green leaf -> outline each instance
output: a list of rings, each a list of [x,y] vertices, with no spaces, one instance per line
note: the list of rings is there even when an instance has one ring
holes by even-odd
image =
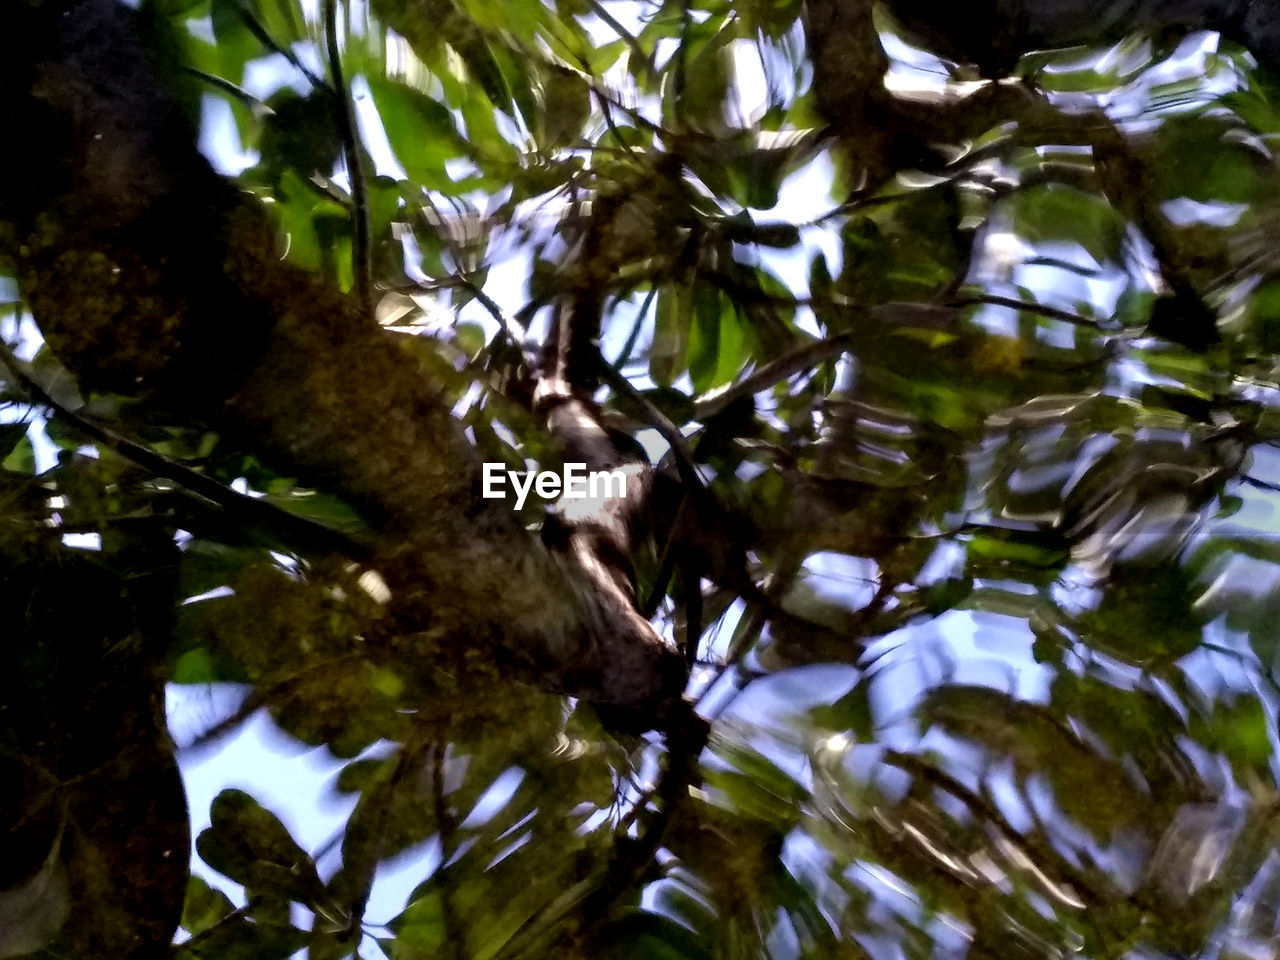
[[[342,768],[336,780],[335,787],[341,794],[357,794],[369,790],[376,784],[386,765],[386,761],[371,758],[351,761]]]
[[[809,711],[810,720],[823,731],[849,731],[856,743],[874,743],[875,725],[868,687],[860,683],[834,703],[818,706]]]
[[[198,875],[192,874],[188,881],[187,891],[182,913],[181,926],[194,936],[211,927],[233,912],[235,908],[229,898],[219,890],[212,887]]]
[[[543,87],[543,98],[541,116],[541,134],[538,138],[540,148],[545,150],[573,143],[583,139],[585,123],[590,113],[590,99],[587,87],[581,77],[569,71],[552,70],[547,72]]]
[[[677,115],[683,126],[714,132],[722,130],[727,126],[726,106],[733,74],[732,44],[737,38],[737,19],[726,19],[722,27],[707,42],[696,48],[687,61],[684,88],[676,103]]]
[[[314,91],[306,97],[300,97],[292,89],[286,88],[266,102],[273,112],[264,120],[260,143],[261,164],[274,180],[286,169],[291,169],[305,179],[317,172],[326,177],[331,174],[342,151],[342,139],[337,123],[333,98],[325,91]]]
[[[197,837],[197,852],[209,866],[246,887],[252,893],[263,893],[312,905],[326,901],[326,892],[310,856],[298,846],[282,823],[248,794],[241,790],[227,789],[218,794],[211,806],[211,826]]]
[[[184,950],[183,956],[201,960],[286,960],[308,945],[311,939],[311,934],[286,924],[255,922],[246,917],[242,917],[234,922],[218,926],[191,948]]]
[[[392,960],[428,960],[437,956],[437,952],[444,944],[447,931],[443,904],[439,893],[430,893],[416,899],[398,916],[387,924],[397,935],[394,941],[383,941],[384,946]]]
[[[1215,749],[1224,755],[1232,765],[1240,782],[1247,782],[1252,777],[1269,777],[1269,765],[1273,755],[1269,720],[1261,702],[1254,698],[1241,696],[1228,701],[1213,704],[1211,714],[1191,713],[1190,729],[1197,742],[1210,749]]]
[[[642,391],[641,395],[651,403],[674,424],[683,425],[692,420],[694,413],[694,404],[692,398],[680,391],[672,388],[660,387],[649,390]],[[637,405],[633,405],[626,395],[619,395],[616,399],[617,408],[626,412],[634,419],[644,421],[648,415]]]
[[[1157,129],[1156,163],[1152,167],[1158,177],[1155,187],[1161,199],[1183,197],[1199,201],[1251,204],[1258,200],[1269,171],[1268,162],[1257,152],[1241,143],[1219,117],[1189,115],[1169,119]]]
[[[188,651],[180,656],[174,666],[169,678],[170,682],[177,684],[200,684],[211,683],[222,679],[208,650],[204,646]]]
[[[783,832],[800,817],[809,794],[807,790],[777,764],[751,747],[726,742],[718,745],[717,754],[732,769],[709,770],[706,777],[707,787],[723,795],[725,805],[740,817],[751,819]]]
[[[599,942],[607,945],[600,954],[601,960],[711,960],[713,955],[697,934],[664,916],[639,910],[633,910],[608,925],[602,933]]]
[[[349,223],[349,214],[346,208],[332,199],[323,197],[291,167],[281,172],[274,203],[270,208],[279,221],[284,234],[288,259],[304,269],[319,270],[327,261],[332,265],[333,251],[322,246],[316,224]]]
[[[354,533],[368,529],[364,519],[344,501],[332,495],[305,489],[291,489],[282,493],[268,493],[265,499],[292,514],[306,518],[331,529]]]
[[[688,343],[689,370],[696,393],[702,393],[724,382],[718,378],[721,319],[721,296],[719,290],[702,283],[696,283],[692,290],[693,303],[692,312],[693,322]]]
[[[22,421],[0,424],[0,453],[5,469],[26,473],[31,471],[22,468],[25,464],[27,455],[31,453],[31,447],[28,437],[30,425]],[[21,449],[24,441],[26,441],[26,450]]]
[[[35,452],[29,436],[24,433],[0,464],[4,470],[27,475],[34,475],[36,468]]]
[[[662,288],[657,295],[653,343],[650,352],[650,372],[655,382],[662,386],[669,386],[687,367],[687,353],[693,310],[693,295],[688,285],[674,284]]]
[[[454,184],[446,171],[446,160],[467,156],[467,149],[458,132],[454,117],[449,109],[419,90],[399,81],[371,76],[368,81],[388,139],[395,153],[411,180],[425,188],[449,191]]]
[[[993,536],[982,534],[975,535],[969,540],[968,551],[972,557],[1000,563],[1023,564],[1034,567],[1059,567],[1069,554],[1065,547],[1050,545],[1030,539],[1019,539],[1011,533],[1003,536]],[[1035,538],[1043,541],[1043,536]]]
[[[263,46],[248,25],[244,13],[244,0],[210,0],[210,16],[223,75],[239,86],[243,81],[244,68],[247,61],[264,53]]]
[[[1026,189],[1017,194],[1012,201],[1015,232],[1028,243],[1035,244],[1057,241],[1074,241],[1084,247],[1099,264],[1121,260],[1125,222],[1115,209],[1100,197],[1057,184]]]
[[[1097,609],[1080,615],[1080,631],[1091,644],[1129,663],[1145,665],[1182,656],[1199,646],[1203,639],[1202,625],[1194,604],[1198,594],[1187,571],[1175,563],[1170,562],[1155,566],[1118,567],[1113,570]]]

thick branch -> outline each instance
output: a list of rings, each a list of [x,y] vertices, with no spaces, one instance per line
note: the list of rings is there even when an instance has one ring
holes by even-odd
[[[888,5],[909,36],[948,59],[976,64],[987,77],[1007,76],[1021,55],[1034,50],[1113,43],[1129,33],[1172,29],[1218,31],[1249,48],[1262,62],[1274,66],[1280,50],[1280,13],[1274,3],[1249,0],[1087,0],[1068,3],[1061,0],[980,0],[966,4],[940,3],[935,0],[893,0]]]

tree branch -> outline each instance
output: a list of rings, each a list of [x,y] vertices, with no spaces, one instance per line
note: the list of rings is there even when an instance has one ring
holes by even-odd
[[[355,294],[363,305],[368,316],[373,317],[375,307],[372,284],[371,233],[367,186],[362,156],[362,151],[351,93],[344,78],[338,40],[337,17],[337,0],[325,0],[325,29],[327,53],[334,91],[335,112],[342,138],[344,155],[351,187],[353,240],[352,259]]]
[[[196,416],[283,471],[341,495],[368,519],[373,563],[391,590],[390,611],[403,632],[474,662],[475,653],[534,684],[612,708],[631,726],[652,727],[680,701],[684,666],[624,595],[592,578],[580,560],[531,538],[504,502],[481,498],[479,458],[430,376],[358,303],[281,260],[275,229],[255,201],[214,174],[194,146],[194,136],[138,44],[133,12],[111,0],[68,0],[67,16],[43,5],[24,13],[23,44],[1,41],[0,116],[16,131],[31,131],[31,149],[0,154],[0,174],[11,188],[0,196],[0,219],[22,292],[50,347],[87,388],[139,394],[167,416]],[[39,99],[30,94],[37,69],[43,74]]]

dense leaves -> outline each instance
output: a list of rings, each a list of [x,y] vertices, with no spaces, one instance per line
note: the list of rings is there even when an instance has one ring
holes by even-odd
[[[888,81],[859,118],[823,116],[835,92],[814,89],[817,3],[610,2],[143,0],[141,11],[213,163],[275,218],[282,256],[345,290],[374,289],[378,319],[434,379],[485,461],[560,467],[532,401],[533,357],[557,296],[595,294],[603,422],[658,467],[657,535],[633,559],[642,613],[689,648],[692,700],[710,728],[645,738],[609,733],[589,705],[521,687],[481,654],[446,655],[387,616],[377,575],[289,533],[297,517],[339,536],[366,522],[334,493],[299,484],[193,416],[160,418],[127,397],[79,391],[14,303],[5,338],[32,361],[8,373],[0,435],[0,608],[6,677],[0,685],[0,955],[150,956],[118,930],[167,933],[184,893],[172,863],[183,832],[168,749],[153,716],[161,680],[176,704],[217,704],[198,731],[178,730],[180,764],[216,771],[220,789],[189,813],[196,834],[176,954],[204,958],[745,958],[1265,955],[1280,934],[1276,712],[1280,587],[1280,334],[1275,82],[1251,54],[1214,34],[1129,34],[1111,46],[1072,21],[1069,50],[986,49],[949,15],[913,3],[877,22]],[[253,775],[202,754],[237,736],[241,759],[304,750],[330,773],[339,826],[326,840],[304,841],[317,798],[297,795],[282,768]],[[193,495],[178,472],[144,468],[84,425],[97,421],[271,510]],[[1023,81],[973,89],[970,60]],[[923,101],[954,125],[908,122]],[[532,495],[522,519],[541,524],[549,498]],[[49,729],[81,752],[50,755]]]

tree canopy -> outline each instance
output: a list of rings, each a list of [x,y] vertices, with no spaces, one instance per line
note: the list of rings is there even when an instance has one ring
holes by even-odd
[[[1280,933],[1280,686],[1280,255],[1280,8],[1269,2],[994,2],[961,7],[908,0],[362,0],[10,0],[0,15],[0,262],[8,304],[0,366],[0,957],[416,960],[1271,956]],[[210,805],[184,798],[181,769],[260,717],[336,770],[324,800],[344,813],[328,843],[301,843],[293,810],[267,802],[231,767]],[[487,498],[484,465],[559,472],[566,463],[623,475],[626,496]],[[200,731],[173,736],[175,703],[219,705]]]

